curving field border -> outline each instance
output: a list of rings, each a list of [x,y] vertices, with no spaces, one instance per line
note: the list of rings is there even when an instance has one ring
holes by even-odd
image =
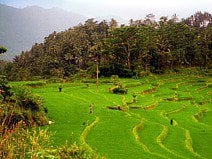
[[[138,136],[138,131],[141,131],[144,127],[145,120],[144,117],[141,121],[141,122],[134,126],[132,132],[136,142],[141,146],[144,151],[152,155],[162,158],[168,159],[169,158],[160,154],[156,153],[155,153],[151,151],[150,150],[140,139],[139,134]]]
[[[96,118],[90,125],[86,126],[86,127],[80,136],[80,141],[83,146],[90,152],[93,153],[91,152],[95,152],[94,151],[90,145],[86,142],[86,138],[88,135],[88,134],[94,126],[96,126],[99,121],[100,121],[99,117],[96,117]]]

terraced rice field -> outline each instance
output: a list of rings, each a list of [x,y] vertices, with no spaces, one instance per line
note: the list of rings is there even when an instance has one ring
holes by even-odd
[[[49,116],[54,123],[49,126],[49,130],[55,132],[54,141],[56,145],[64,144],[66,140],[71,141],[76,141],[82,144],[90,151],[94,151],[103,156],[110,159],[119,159],[162,158],[169,158],[174,159],[185,158],[189,159],[194,158],[211,158],[212,154],[211,150],[212,146],[212,116],[211,109],[212,105],[211,101],[212,93],[212,79],[209,77],[202,77],[174,75],[154,76],[139,79],[121,79],[122,83],[128,88],[128,93],[124,95],[113,94],[109,92],[109,88],[114,84],[104,82],[111,79],[101,79],[98,92],[96,89],[96,85],[91,83],[87,85],[83,83],[64,83],[62,92],[58,92],[58,84],[47,84],[46,86],[34,89],[33,92],[43,97],[48,108],[48,112]],[[125,111],[114,109],[109,109],[117,106],[124,107]],[[90,104],[93,104],[93,114],[88,113]],[[136,95],[137,101],[133,102],[133,94]]]

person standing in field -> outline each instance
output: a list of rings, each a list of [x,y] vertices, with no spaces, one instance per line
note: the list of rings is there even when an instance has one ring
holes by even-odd
[[[89,109],[89,113],[92,114],[93,114],[93,105],[95,104],[91,103],[90,104]]]
[[[170,122],[171,125],[173,125],[173,119],[171,119]]]
[[[59,90],[59,92],[62,92],[62,85],[60,83],[58,88]]]

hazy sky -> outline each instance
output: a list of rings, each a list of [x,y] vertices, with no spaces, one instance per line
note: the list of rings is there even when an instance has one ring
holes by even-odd
[[[156,17],[165,16],[170,16],[176,13],[180,18],[186,18],[197,11],[202,11],[202,12],[206,11],[210,13],[212,12],[212,0],[0,0],[0,3],[6,4],[12,6],[20,8],[33,5],[37,5],[46,8],[58,7],[70,11],[82,14],[88,17],[98,17],[103,16],[114,15],[120,17],[124,19],[144,19],[145,15],[152,13],[156,15]]]

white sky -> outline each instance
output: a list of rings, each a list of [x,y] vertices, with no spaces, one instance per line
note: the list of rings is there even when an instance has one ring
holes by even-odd
[[[45,8],[59,7],[69,11],[75,12],[89,17],[96,17],[112,15],[120,17],[124,19],[144,19],[145,15],[151,13],[155,14],[158,18],[162,16],[170,16],[176,13],[180,18],[186,18],[192,14],[198,11],[202,11],[202,12],[206,11],[210,13],[212,12],[212,0],[0,0],[0,4],[1,3],[21,8],[32,5],[36,5],[41,6]]]

